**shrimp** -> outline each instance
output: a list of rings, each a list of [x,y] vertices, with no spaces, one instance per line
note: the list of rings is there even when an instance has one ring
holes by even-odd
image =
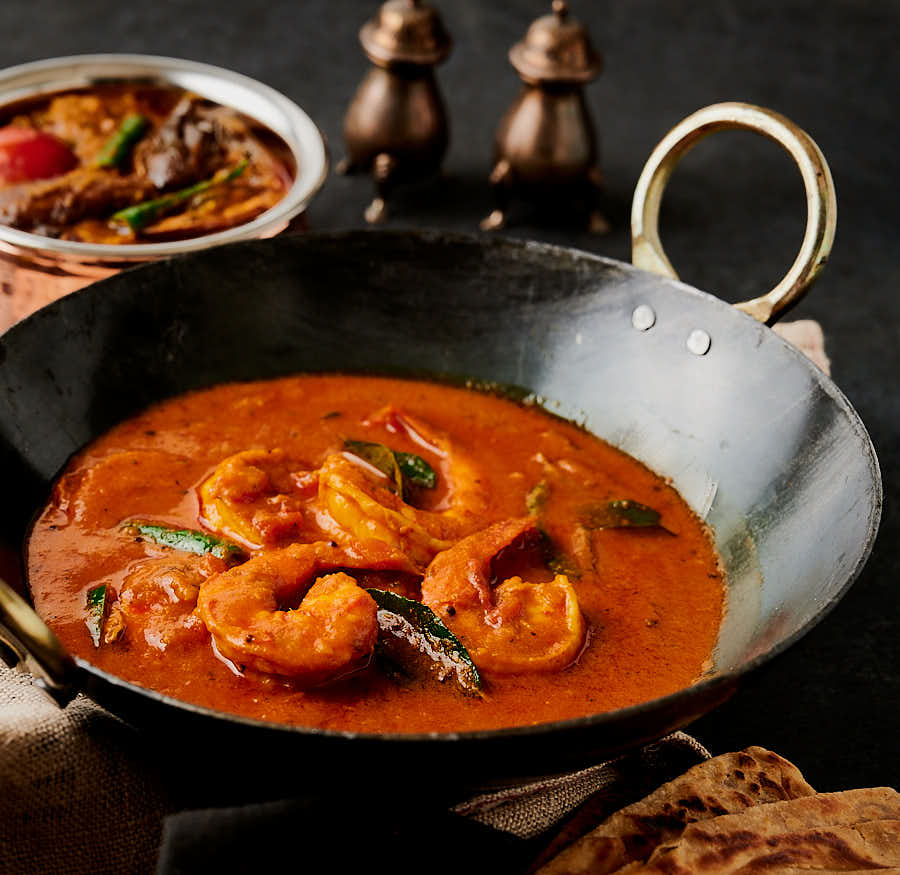
[[[361,542],[351,547],[340,547],[332,542],[320,541],[260,552],[245,563],[208,579],[200,587],[197,611],[208,629],[220,654],[239,665],[265,673],[290,677],[300,686],[312,686],[337,678],[358,667],[371,656],[378,632],[376,602],[342,569],[415,571],[408,558],[378,541]]]
[[[339,540],[344,540],[348,534],[353,538],[371,538],[392,546],[409,556],[423,568],[440,551],[449,548],[453,542],[432,535],[425,512],[414,508],[391,490],[391,481],[381,472],[349,453],[328,455],[319,472],[319,501],[327,515],[320,518],[320,524]]]
[[[116,619],[124,621],[123,631],[127,629],[131,633],[140,630],[147,644],[164,652],[169,646],[203,640],[207,634],[202,621],[195,611],[200,586],[211,575],[226,570],[227,563],[209,555],[203,557],[187,557],[183,558],[163,557],[143,560],[131,566],[123,582],[114,607]],[[108,622],[107,631],[117,626]]]
[[[565,575],[557,575],[551,583],[528,583],[515,575],[494,586],[492,565],[500,553],[512,549],[536,546],[541,536],[533,518],[504,520],[461,540],[451,548],[437,555],[427,568],[422,585],[422,601],[438,614],[464,644],[477,665],[487,671],[502,674],[550,672],[560,670],[575,660],[584,645],[586,628],[573,587]]]
[[[423,568],[439,552],[447,549],[458,539],[473,529],[487,505],[486,492],[476,468],[463,449],[453,444],[447,435],[391,406],[371,416],[367,424],[382,424],[390,432],[402,434],[440,460],[450,487],[447,496],[441,504],[430,511],[414,507],[397,494],[390,479],[372,466],[350,453],[329,454],[319,471],[319,503],[324,512],[319,523],[336,538],[359,537],[380,540],[404,552]]]
[[[251,549],[273,545],[291,538],[298,538],[305,527],[304,506],[316,496],[317,482],[315,474],[287,457],[283,449],[247,450],[230,456],[221,462],[198,489],[202,522],[212,530],[240,541]]]

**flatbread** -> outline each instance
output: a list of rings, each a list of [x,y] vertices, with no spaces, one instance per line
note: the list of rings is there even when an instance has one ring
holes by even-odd
[[[737,813],[716,817],[714,821],[686,827],[680,842],[686,842],[690,836],[697,834],[715,835],[749,830],[782,833],[820,826],[847,826],[877,820],[900,820],[900,793],[891,787],[880,787],[819,794],[759,806]]]
[[[778,875],[807,875],[811,872],[817,873],[817,875],[860,875],[861,872],[870,875],[874,871],[870,866],[863,869],[812,869],[801,867],[787,867],[789,868],[777,869]],[[880,867],[875,870],[876,875],[900,875],[900,867],[888,866],[890,867]]]
[[[538,870],[539,875],[606,875],[632,862],[648,860],[658,845],[674,843],[689,824],[748,809],[761,804],[812,796],[815,792],[795,766],[775,753],[759,747],[750,747],[745,750],[715,757],[693,767],[678,778],[662,786],[648,796],[616,813]]]
[[[900,794],[890,788],[874,788],[822,794],[790,801],[761,805],[738,814],[722,816],[709,821],[688,826],[677,842],[660,846],[646,864],[626,867],[629,875],[689,875],[693,873],[715,875],[740,872],[781,873],[788,867],[800,867],[810,870],[878,869],[887,866],[900,866]]]

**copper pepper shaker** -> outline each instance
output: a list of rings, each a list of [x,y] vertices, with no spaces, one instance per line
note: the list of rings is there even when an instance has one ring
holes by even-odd
[[[343,121],[347,155],[337,168],[339,173],[372,172],[377,195],[364,213],[368,222],[381,222],[386,214],[386,199],[397,182],[421,179],[438,170],[449,142],[447,115],[432,69],[450,53],[451,41],[437,12],[419,0],[386,0],[373,19],[367,22],[360,31],[360,42],[373,65],[361,83]]]
[[[539,199],[586,200],[590,208],[589,228],[596,233],[607,233],[609,224],[598,208],[602,177],[598,164],[598,148],[593,126],[583,95],[583,86],[595,78],[602,70],[602,57],[593,49],[586,27],[570,18],[565,0],[553,0],[552,13],[534,21],[523,40],[512,47],[508,58],[526,85],[500,122],[495,135],[493,167],[490,176],[496,207],[481,223],[482,230],[493,230],[505,226],[510,198],[513,192]]]

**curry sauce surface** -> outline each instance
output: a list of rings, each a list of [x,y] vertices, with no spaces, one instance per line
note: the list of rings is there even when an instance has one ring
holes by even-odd
[[[476,391],[423,382],[354,376],[299,376],[268,381],[226,385],[168,400],[117,426],[74,457],[30,534],[27,553],[29,583],[37,610],[71,652],[122,678],[182,700],[259,719],[333,729],[372,732],[464,731],[536,723],[607,711],[672,693],[695,682],[710,662],[724,608],[724,580],[708,532],[672,487],[637,461],[578,428],[540,410]],[[173,551],[123,534],[122,520],[146,518],[179,528],[199,529],[197,488],[223,458],[244,450],[280,448],[313,470],[348,438],[385,443],[394,450],[426,454],[403,435],[391,434],[368,418],[384,405],[394,405],[444,431],[477,462],[488,496],[483,525],[525,515],[528,496],[551,469],[559,475],[540,511],[540,525],[564,552],[577,517],[589,504],[629,498],[660,511],[662,528],[604,528],[589,533],[593,569],[578,562],[580,577],[570,576],[589,630],[586,645],[575,663],[556,673],[485,677],[483,699],[462,696],[449,682],[396,680],[373,664],[334,684],[303,691],[282,677],[237,670],[218,656],[203,625],[185,639],[163,644],[137,625],[128,625],[120,640],[95,646],[86,624],[86,594],[103,582],[117,594],[130,568]],[[531,559],[522,576],[532,582],[550,581],[554,573]],[[453,500],[435,461],[440,483],[427,500],[436,509]]]

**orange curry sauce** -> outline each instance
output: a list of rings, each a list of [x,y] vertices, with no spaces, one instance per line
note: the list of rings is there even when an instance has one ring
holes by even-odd
[[[37,610],[72,652],[115,675],[182,700],[266,720],[334,729],[374,732],[460,731],[537,723],[610,710],[658,697],[694,683],[709,664],[724,608],[724,579],[707,530],[672,487],[637,461],[578,428],[539,409],[480,392],[424,382],[353,376],[299,376],[268,381],[226,385],[168,400],[117,426],[74,457],[31,533],[27,553],[29,583]],[[142,566],[185,560],[183,554],[127,533],[123,520],[149,520],[179,528],[201,529],[198,488],[224,458],[245,450],[278,448],[302,470],[314,473],[328,455],[342,451],[346,439],[372,441],[425,458],[439,475],[436,488],[416,492],[416,502],[439,513],[456,501],[447,461],[372,414],[389,404],[446,435],[451,447],[472,460],[483,501],[472,529],[527,515],[527,497],[567,568],[589,633],[575,662],[555,671],[517,675],[484,675],[483,697],[466,697],[450,681],[404,680],[385,675],[374,661],[329,684],[302,690],[291,680],[230,664],[216,652],[207,629],[193,607],[196,591],[162,575],[140,581]],[[660,511],[662,527],[578,529],[585,507],[628,498]],[[100,583],[127,608],[120,636],[96,647],[86,624],[86,593]],[[331,538],[317,527],[316,494],[306,473],[293,478],[302,486],[290,525],[269,527],[284,543]],[[361,583],[415,596],[419,581],[414,575],[385,572],[361,574],[351,571]],[[532,584],[554,580],[545,556],[524,553],[513,571]],[[191,556],[203,576],[222,569],[209,559]],[[543,501],[535,502],[533,489],[543,482]]]

